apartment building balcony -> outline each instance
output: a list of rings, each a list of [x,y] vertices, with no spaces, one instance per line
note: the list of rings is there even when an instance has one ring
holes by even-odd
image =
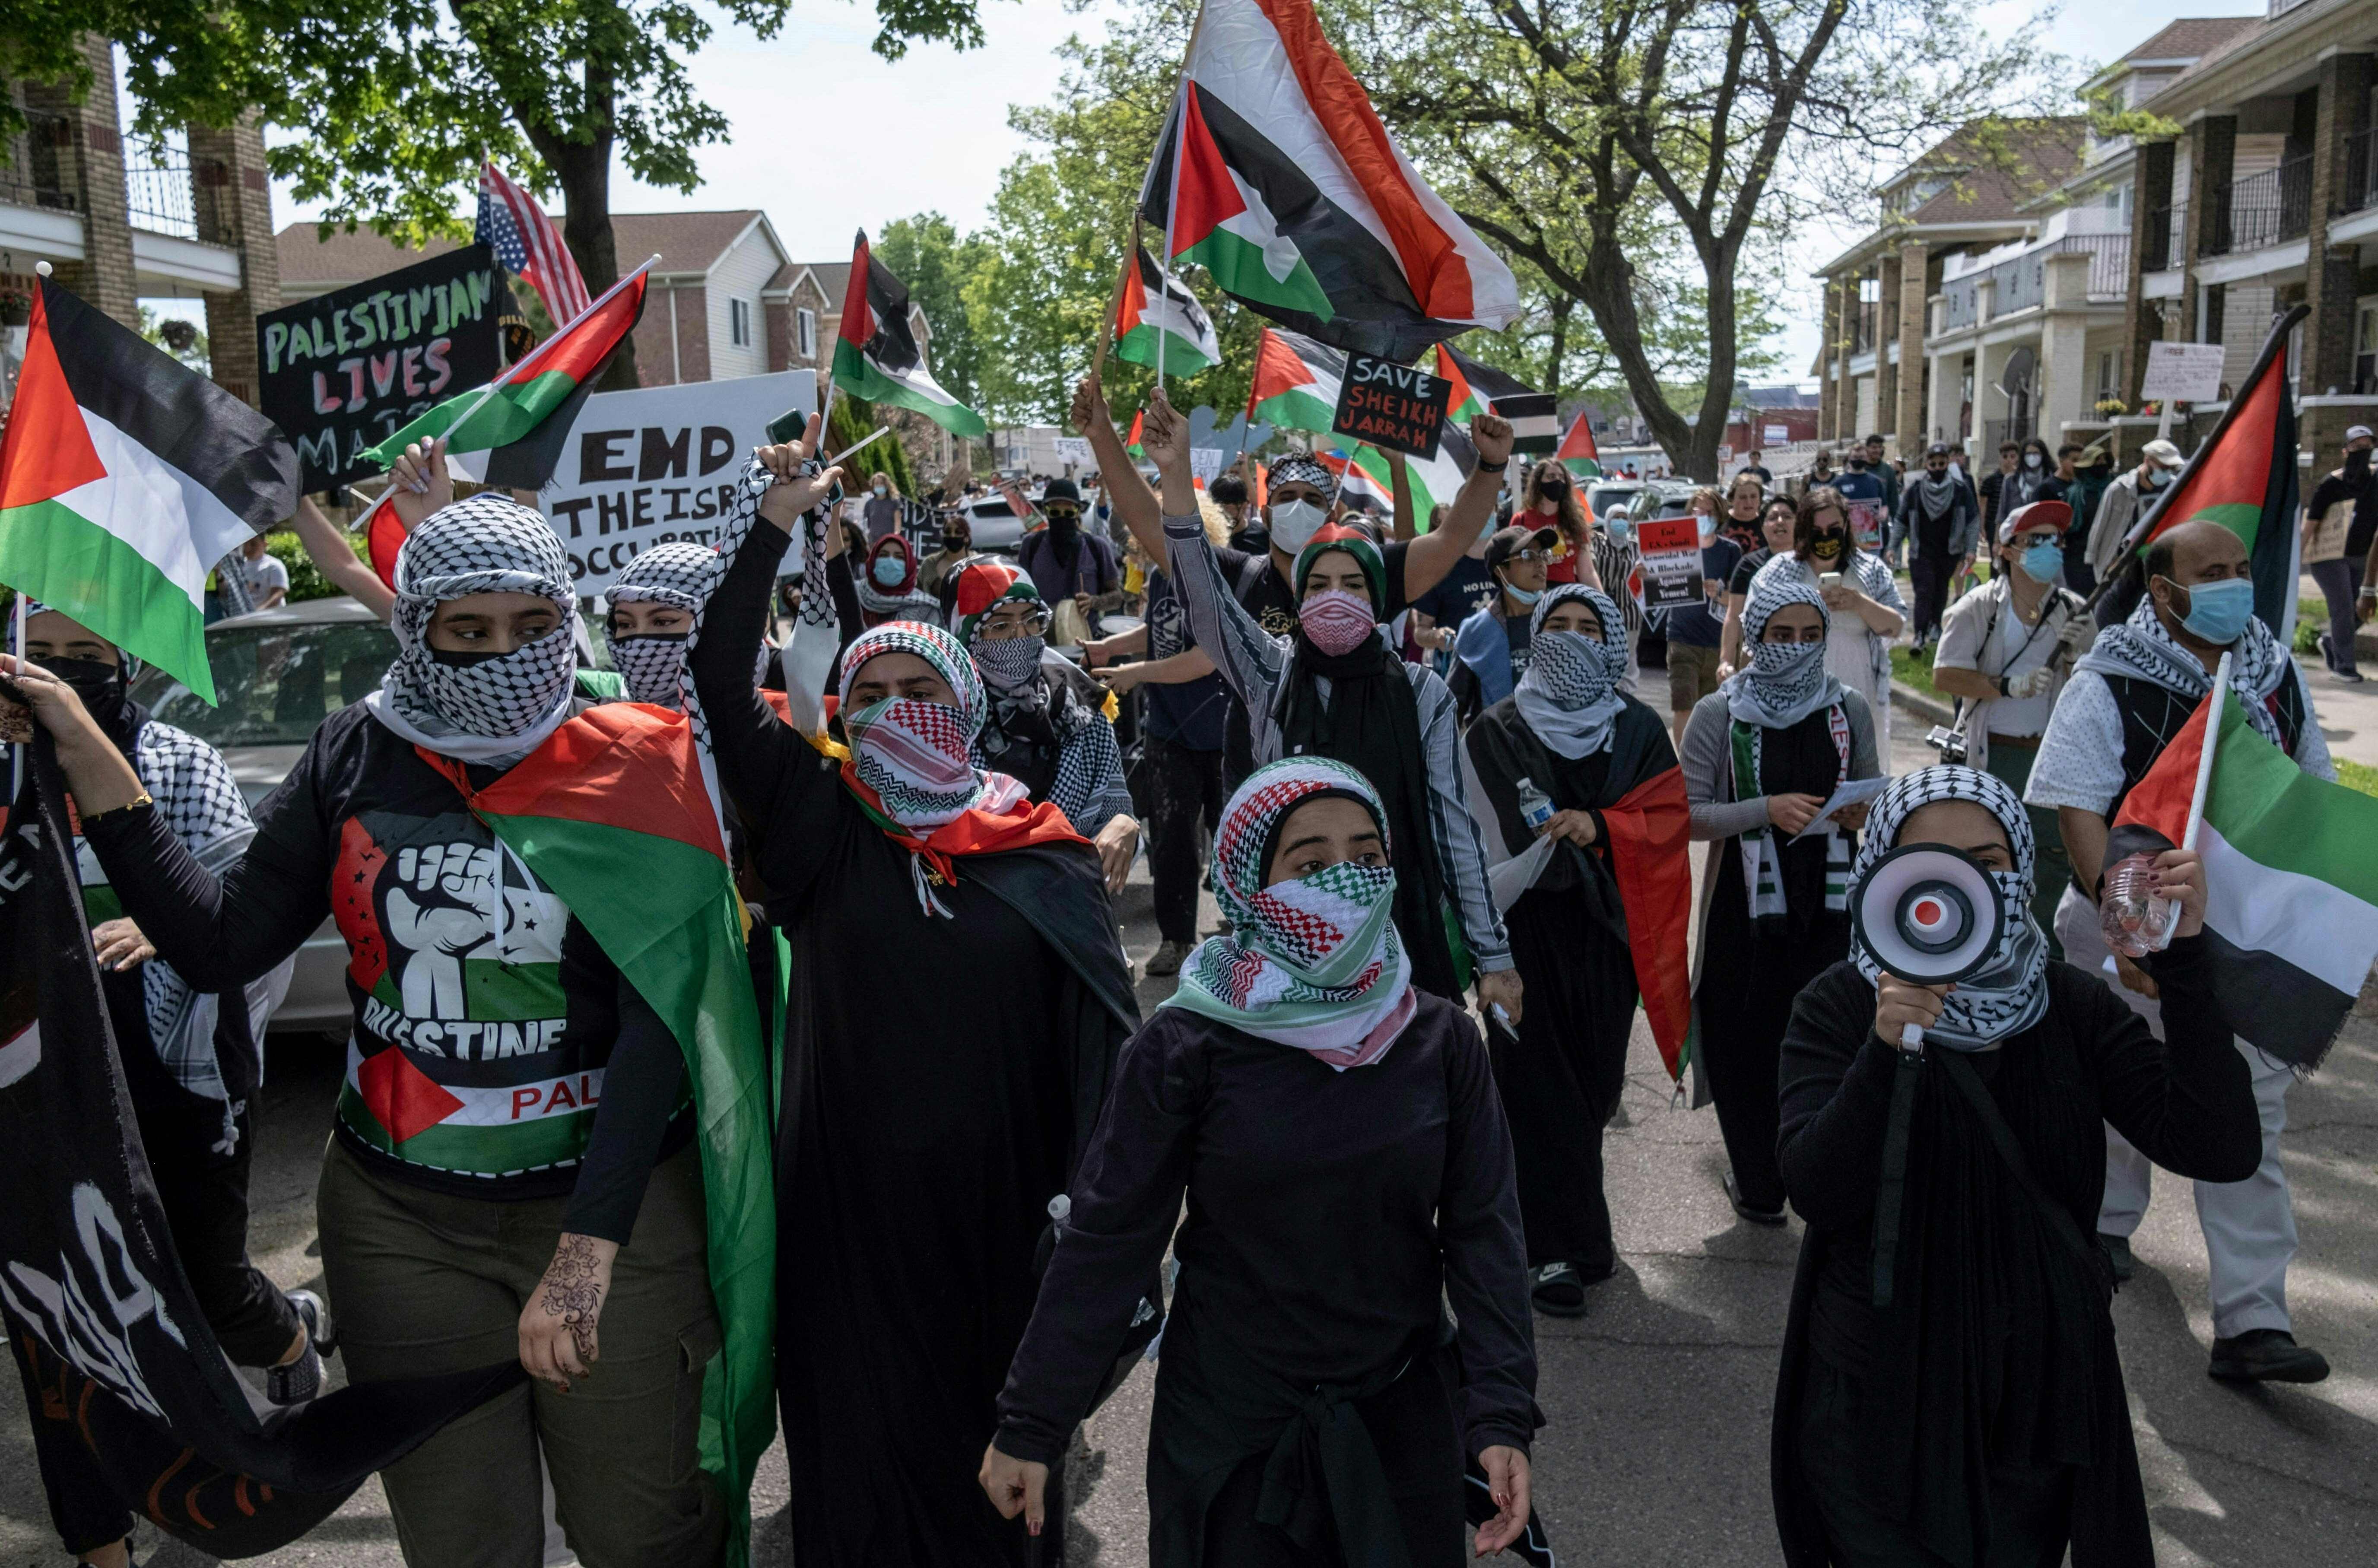
[[[2011,257],[1957,272],[1946,273],[1928,348],[1940,341],[1995,329],[2017,329],[2014,317],[2034,318],[2048,305],[2048,268],[2053,257],[2079,253],[2089,260],[2084,305],[2119,312],[2127,288],[2130,235],[2120,233],[2084,233],[2056,235]],[[2065,308],[2077,302],[2059,302]]]
[[[13,271],[30,272],[34,262],[79,263],[92,258],[92,165],[120,168],[124,201],[119,214],[98,213],[102,222],[113,217],[128,230],[135,290],[140,295],[171,297],[237,291],[243,285],[243,268],[225,198],[232,173],[219,159],[194,158],[179,140],[121,135],[74,114],[29,109],[26,128],[8,141],[6,165],[0,167],[0,251],[14,259]]]
[[[2349,138],[2344,168],[2337,185],[2328,235],[2333,245],[2378,238],[2378,124]]]

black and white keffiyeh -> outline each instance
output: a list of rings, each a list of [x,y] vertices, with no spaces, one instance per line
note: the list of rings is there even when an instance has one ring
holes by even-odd
[[[378,691],[366,700],[374,717],[404,739],[464,762],[508,767],[534,750],[571,712],[576,652],[570,628],[575,615],[569,557],[542,515],[494,492],[485,492],[439,509],[408,536],[396,559],[391,625],[400,650]],[[552,632],[509,653],[449,663],[427,646],[427,628],[438,604],[487,591],[533,594],[552,600],[563,618]]]
[[[1274,459],[1267,472],[1267,490],[1274,494],[1285,484],[1303,483],[1314,486],[1321,495],[1325,505],[1334,502],[1337,487],[1337,475],[1316,457],[1307,453],[1291,451]]]
[[[638,555],[602,594],[608,609],[628,603],[654,603],[697,614],[716,584],[720,557],[712,548],[683,540],[656,545]],[[615,635],[607,614],[603,628],[612,665],[624,678],[631,700],[673,709],[681,708],[686,634]]]
[[[1618,607],[1603,592],[1588,585],[1572,583],[1555,586],[1543,595],[1531,615],[1528,666],[1515,688],[1515,704],[1531,732],[1556,755],[1575,760],[1608,747],[1614,721],[1625,701],[1616,690],[1628,664],[1626,631]],[[1544,621],[1555,607],[1580,600],[1591,609],[1602,629],[1599,639],[1570,631],[1543,631]]]
[[[2145,679],[2192,701],[2211,690],[2212,677],[2196,655],[2175,639],[2157,616],[2152,597],[2144,597],[2125,621],[2101,630],[2091,649],[2074,666],[2101,676]],[[2266,740],[2286,749],[2277,720],[2267,700],[2277,691],[2293,665],[2262,620],[2253,618],[2231,648],[2230,685],[2250,722]]]
[[[2014,790],[1993,775],[1964,766],[1934,766],[1900,776],[1873,803],[1853,876],[1859,882],[1883,856],[1899,846],[1904,822],[1920,808],[1941,801],[1963,800],[1980,805],[1999,821],[2011,847],[2012,870],[1989,873],[2003,898],[2005,913],[1999,941],[1985,969],[1957,983],[1947,994],[1939,1020],[1925,1028],[1925,1038],[1959,1050],[1978,1050],[2036,1022],[2046,1008],[2048,941],[2030,911],[2036,868],[2036,846],[2029,816]],[[1869,982],[1884,972],[1873,952],[1854,935],[1850,957]]]
[[[1753,579],[1742,615],[1743,648],[1748,664],[1722,686],[1733,719],[1770,728],[1788,728],[1820,709],[1840,701],[1844,686],[1826,669],[1824,642],[1765,643],[1760,638],[1772,615],[1791,604],[1803,604],[1815,607],[1821,620],[1830,626],[1830,612],[1816,584],[1789,575],[1762,574]]]

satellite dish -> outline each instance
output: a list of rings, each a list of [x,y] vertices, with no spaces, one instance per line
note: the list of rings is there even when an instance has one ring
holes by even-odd
[[[1992,958],[2007,916],[2002,895],[1988,870],[1964,853],[1939,844],[1914,844],[1894,849],[1872,866],[1851,894],[1850,906],[1856,934],[1884,971],[1912,984],[1928,986],[1952,983],[1976,973]]]
[[[2037,364],[2036,353],[2028,347],[2015,349],[2009,356],[1998,383],[1999,390],[2011,399],[2030,390],[2035,384]]]

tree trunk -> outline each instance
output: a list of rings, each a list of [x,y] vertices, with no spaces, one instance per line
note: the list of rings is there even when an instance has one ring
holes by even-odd
[[[621,272],[608,203],[610,140],[605,137],[593,145],[562,143],[538,150],[559,178],[566,206],[562,234],[578,265],[591,298],[598,296],[619,281]],[[630,389],[641,385],[632,332],[619,341],[596,388],[600,390]]]

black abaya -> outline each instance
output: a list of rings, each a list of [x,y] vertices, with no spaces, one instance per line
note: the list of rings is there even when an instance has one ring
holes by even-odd
[[[785,535],[761,527],[749,538],[711,603],[691,664],[712,730],[720,777],[751,830],[754,858],[791,950],[778,1144],[778,1381],[794,1491],[789,1509],[795,1559],[807,1568],[1025,1562],[1023,1526],[999,1518],[975,1479],[1008,1364],[1032,1310],[1048,1201],[1064,1191],[1133,1017],[1130,991],[1093,851],[1074,843],[958,858],[955,882],[935,890],[953,919],[921,910],[907,852],[871,823],[826,759],[751,693],[749,652]]]
[[[1530,1265],[1570,1262],[1588,1281],[1608,1275],[1616,1261],[1603,1179],[1603,1131],[1621,1092],[1639,990],[1618,882],[1610,867],[1605,837],[1591,851],[1561,845],[1537,880],[1504,914],[1526,999],[1517,1035],[1495,1053],[1495,1074],[1512,1138]],[[1528,729],[1513,698],[1488,708],[1464,736],[1471,765],[1507,844],[1525,844],[1529,836],[1519,812],[1517,781],[1524,776],[1548,795],[1555,809],[1600,811],[1676,762],[1663,723],[1645,706],[1629,699],[1614,720],[1610,746],[1574,760],[1553,754]]]

